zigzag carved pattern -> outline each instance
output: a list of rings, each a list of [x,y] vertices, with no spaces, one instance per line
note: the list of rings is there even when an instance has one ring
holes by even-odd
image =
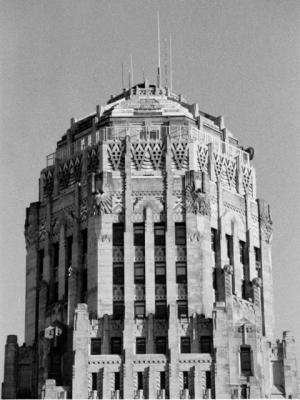
[[[108,152],[109,158],[111,162],[113,169],[116,170],[120,167],[120,164],[124,157],[125,144],[123,143],[119,143],[113,142],[115,143],[109,143],[107,148]]]
[[[177,169],[182,169],[183,165],[184,162],[187,157],[188,147],[188,143],[186,142],[173,142],[172,144],[171,142],[171,147],[173,155],[173,157],[175,161]]]
[[[208,150],[201,146],[197,146],[197,155],[200,171],[204,171],[205,170],[207,166],[208,154]]]
[[[149,150],[151,158],[152,164],[153,162],[154,169],[159,169],[161,163],[165,148],[165,145],[157,142],[155,143],[149,143]]]
[[[214,154],[215,164],[215,172],[217,176],[217,178],[220,178],[223,167],[224,161],[224,157],[218,154]]]
[[[148,144],[146,143],[140,143],[142,142],[135,144],[131,144],[131,152],[136,165],[137,169],[141,171],[142,167],[146,152],[147,152]]]
[[[234,160],[226,160],[225,162],[226,172],[230,188],[231,187],[235,185],[236,163]]]

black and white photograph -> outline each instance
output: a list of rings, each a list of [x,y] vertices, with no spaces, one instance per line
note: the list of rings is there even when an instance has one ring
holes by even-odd
[[[300,399],[300,99],[300,0],[0,0],[0,272],[0,377],[1,399]]]

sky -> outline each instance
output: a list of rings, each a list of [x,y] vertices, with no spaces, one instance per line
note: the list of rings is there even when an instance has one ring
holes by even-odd
[[[224,115],[226,126],[245,147],[252,146],[256,150],[253,164],[256,168],[258,196],[270,202],[274,226],[272,258],[274,287],[275,333],[280,338],[282,330],[291,330],[296,339],[298,363],[300,369],[300,267],[299,263],[300,233],[299,183],[300,151],[299,141],[300,127],[300,1],[258,0],[205,0],[164,0],[32,1],[0,0],[0,270],[0,381],[3,376],[4,347],[7,334],[18,334],[19,344],[24,342],[25,275],[25,243],[23,234],[26,208],[30,203],[38,200],[38,179],[40,171],[46,166],[45,156],[54,151],[56,143],[70,126],[70,117],[80,118],[95,111],[97,104],[104,105],[112,94],[117,95],[122,89],[121,66],[123,62],[127,80],[132,54],[135,83],[142,81],[143,69],[149,81],[156,82],[157,54],[157,35],[156,14],[160,14],[162,70],[166,59],[166,43],[171,32],[173,47],[173,91],[184,96],[191,103],[198,102],[200,110],[216,116]]]

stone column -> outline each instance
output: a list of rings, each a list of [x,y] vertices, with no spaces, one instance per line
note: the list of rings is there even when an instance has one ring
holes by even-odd
[[[145,234],[145,283],[146,281],[145,287],[146,309],[146,315],[155,314],[155,276],[154,253],[155,250],[154,243],[153,220],[152,215],[152,210],[149,206],[146,209]]]
[[[272,342],[274,338],[274,321],[273,298],[273,289],[272,270],[271,249],[272,227],[272,222],[270,212],[270,207],[264,200],[258,199],[259,214],[260,234],[261,262],[262,293],[263,332],[263,334]]]
[[[17,383],[18,367],[17,363],[18,359],[18,350],[17,335],[8,335],[5,347],[4,373],[4,379],[2,393],[3,399],[15,399],[17,396]]]
[[[192,369],[194,381],[194,398],[197,399],[202,399],[203,397],[202,379],[202,375],[204,371],[202,371],[201,366],[202,365],[195,365]]]
[[[131,195],[132,191],[131,172],[131,152],[130,137],[126,135],[125,166],[125,180],[124,184],[125,190],[125,221],[124,244],[124,294],[125,316],[124,321],[123,344],[125,355],[125,362],[123,368],[123,398],[133,398],[133,343],[136,339],[133,335],[134,315],[134,278],[133,255],[134,246],[133,245],[133,227],[132,218],[133,208]]]
[[[168,337],[169,355],[170,355],[168,368],[169,398],[180,398],[179,381],[178,356],[178,327],[177,308],[176,304],[177,296],[176,271],[175,264],[175,224],[173,210],[174,205],[173,190],[173,177],[171,159],[171,148],[170,137],[166,136],[166,143],[165,165],[166,171],[165,179],[166,199],[166,274],[167,296],[167,303],[169,310],[169,322]]]
[[[64,224],[62,223],[60,228],[59,235],[59,256],[58,277],[58,281],[59,285],[58,292],[58,300],[62,300],[65,294],[66,262],[66,229]]]
[[[186,218],[187,240],[187,263],[188,269],[187,273],[188,283],[188,296],[189,314],[194,313],[203,314],[208,317],[211,316],[214,298],[212,275],[213,269],[211,263],[211,236],[210,213],[210,201],[207,193],[204,192],[206,187],[209,187],[203,182],[207,179],[205,175],[194,171],[189,171],[186,175]]]
[[[283,365],[284,375],[285,391],[286,397],[297,398],[299,397],[298,386],[297,365],[296,356],[295,339],[288,330],[283,333]]]
[[[25,329],[25,341],[27,345],[31,345],[35,342],[37,327],[37,306],[36,302],[37,296],[37,277],[38,255],[38,238],[39,224],[38,219],[39,203],[31,203],[30,207],[27,209],[27,213],[25,227],[26,251],[26,284]]]
[[[73,342],[74,359],[73,370],[72,395],[72,398],[77,399],[88,399],[88,354],[89,332],[89,320],[87,308],[86,304],[78,304],[78,305],[75,311],[74,323]]]
[[[157,389],[156,372],[154,366],[150,364],[150,365],[148,368],[148,399],[156,399],[157,397]]]

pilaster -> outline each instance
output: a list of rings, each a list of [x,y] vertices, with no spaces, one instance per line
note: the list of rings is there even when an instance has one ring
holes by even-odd
[[[149,206],[146,209],[145,234],[145,282],[146,282],[145,286],[146,308],[146,315],[155,314],[155,282],[154,249],[155,251],[154,242],[153,219],[152,214],[152,210]]]

